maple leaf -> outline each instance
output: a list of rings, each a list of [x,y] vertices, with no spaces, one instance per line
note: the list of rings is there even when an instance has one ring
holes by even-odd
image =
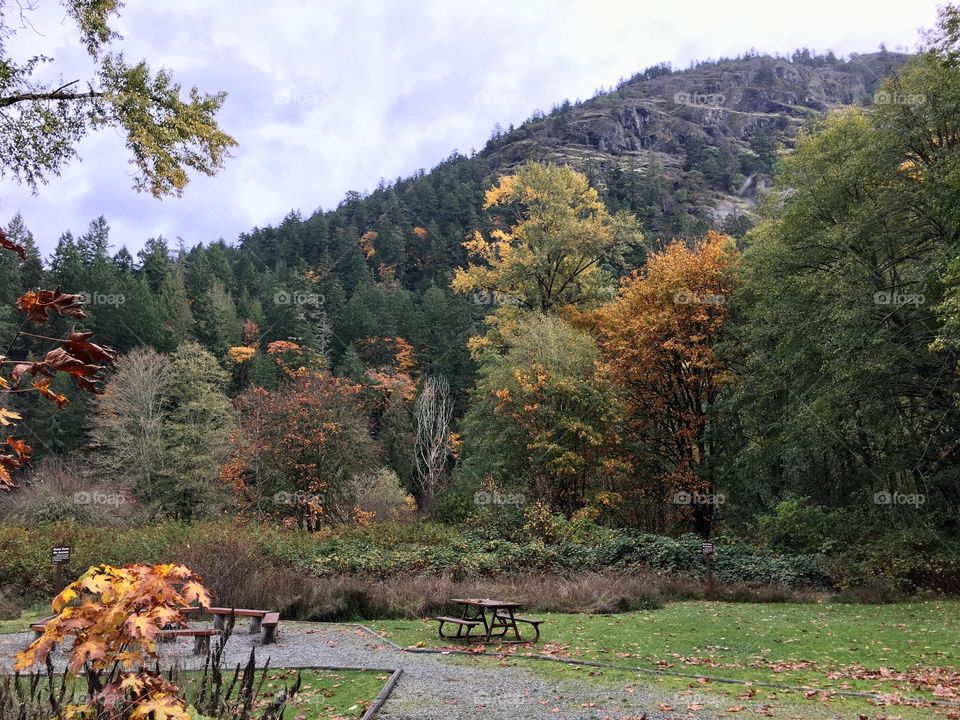
[[[63,293],[59,287],[53,290],[28,291],[16,301],[16,308],[26,313],[29,320],[39,323],[45,323],[49,317],[48,311],[62,317],[71,317],[78,320],[83,320],[86,316],[82,309],[82,295]]]
[[[90,661],[104,660],[107,656],[107,644],[102,639],[94,637],[90,637],[75,645],[72,649],[70,666],[75,673],[80,670],[85,662]]]
[[[0,426],[9,426],[15,424],[10,420],[20,420],[23,418],[18,413],[11,411],[6,408],[0,407]]]
[[[71,376],[77,386],[92,393],[99,394],[99,389],[96,384],[97,374],[101,369],[100,365],[86,363],[82,360],[69,354],[62,346],[49,351],[44,358],[43,364],[51,369],[66,373]]]
[[[70,603],[79,597],[78,594],[72,585],[67,587],[56,596],[52,602],[52,608],[54,612],[59,613]]]
[[[132,637],[149,642],[152,642],[156,636],[158,628],[152,617],[141,615],[136,615],[128,618],[125,624],[128,631]]]
[[[32,383],[32,387],[38,391],[41,396],[56,403],[58,408],[63,408],[71,402],[65,395],[59,394],[49,388],[52,381],[48,378],[41,378],[36,380]]]
[[[187,711],[184,703],[177,698],[165,695],[160,695],[138,704],[130,715],[130,720],[191,720],[191,716]]]
[[[21,363],[14,366],[11,376],[15,384],[19,385],[24,375],[29,374],[34,376],[41,375],[49,377],[53,375],[49,369],[45,367],[42,362],[35,362],[33,363]]]
[[[83,362],[88,364],[105,365],[114,365],[117,357],[116,351],[109,347],[89,342],[92,332],[79,332],[71,331],[63,344],[63,348],[71,355]]]
[[[27,257],[26,249],[21,245],[12,241],[4,230],[0,228],[0,247],[13,251],[19,256],[21,261],[25,261]]]

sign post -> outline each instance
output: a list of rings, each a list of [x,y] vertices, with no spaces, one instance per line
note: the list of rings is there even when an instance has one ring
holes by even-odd
[[[713,542],[706,541],[702,543],[702,551],[706,562],[707,582],[707,595],[711,600],[714,596],[714,582],[712,568],[712,557],[714,550]]]
[[[51,553],[51,560],[54,567],[54,589],[55,593],[61,592],[64,586],[63,581],[63,566],[69,561],[71,550],[70,546],[53,546]]]

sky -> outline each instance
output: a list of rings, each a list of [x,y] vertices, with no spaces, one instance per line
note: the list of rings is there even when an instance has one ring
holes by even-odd
[[[110,128],[85,138],[78,147],[82,161],[73,161],[35,195],[9,178],[0,179],[0,222],[20,211],[42,251],[48,253],[65,230],[81,233],[101,213],[110,223],[112,243],[136,252],[149,237],[181,238],[189,246],[221,239],[234,243],[240,233],[279,222],[286,214],[335,208],[348,190],[370,191],[380,182],[432,167],[456,150],[466,154],[482,148],[496,122],[505,127],[566,99],[585,98],[648,66],[665,61],[680,69],[697,60],[735,55],[748,50],[784,54],[802,46],[843,55],[917,46],[918,30],[935,24],[935,0],[896,2],[817,0],[789,4],[766,1],[576,2],[569,0],[418,0],[322,0],[275,3],[246,0],[166,0],[158,2],[129,1],[113,24],[124,38],[115,44],[129,60],[147,59],[153,69],[165,66],[183,86],[228,93],[219,124],[240,143],[217,177],[194,176],[181,198],[157,199],[135,192],[122,133]],[[18,60],[41,53],[54,59],[50,66],[66,80],[89,78],[90,65],[71,21],[54,0],[38,0],[26,26],[5,44]]]

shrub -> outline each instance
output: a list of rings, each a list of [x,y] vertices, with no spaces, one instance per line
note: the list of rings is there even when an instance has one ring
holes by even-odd
[[[397,475],[392,469],[384,467],[374,473],[359,475],[355,485],[355,506],[365,513],[373,513],[376,520],[411,520],[416,509],[416,503],[413,497],[404,490]]]

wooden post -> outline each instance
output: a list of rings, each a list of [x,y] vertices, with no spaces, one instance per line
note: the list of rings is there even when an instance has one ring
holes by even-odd
[[[54,546],[51,552],[51,560],[54,567],[54,592],[58,594],[64,589],[63,573],[63,567],[70,559],[71,548],[68,546]]]
[[[708,599],[714,599],[714,581],[712,567],[712,556],[714,549],[712,542],[706,541],[702,543],[702,549],[706,564],[707,582],[707,595]]]

